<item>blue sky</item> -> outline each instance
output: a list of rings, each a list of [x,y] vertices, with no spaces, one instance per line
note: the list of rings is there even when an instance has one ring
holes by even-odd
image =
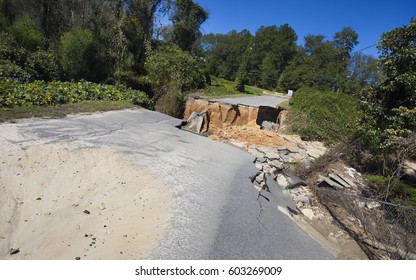
[[[321,34],[332,40],[334,34],[346,26],[351,26],[359,35],[359,45],[355,47],[356,51],[377,43],[382,33],[409,23],[412,17],[416,17],[416,0],[370,1],[345,0],[341,1],[311,1],[289,0],[284,1],[276,0],[198,0],[195,1],[210,12],[209,20],[201,27],[202,33],[227,33],[234,29],[238,31],[246,28],[253,34],[261,26],[289,24],[296,32],[299,38],[298,43],[303,45],[303,37],[309,34]],[[363,51],[363,53],[377,56],[377,49],[373,47]]]

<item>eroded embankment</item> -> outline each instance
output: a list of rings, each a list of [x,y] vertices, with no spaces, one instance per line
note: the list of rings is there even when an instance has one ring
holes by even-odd
[[[204,99],[189,98],[186,105],[184,116],[185,121],[190,117],[192,113],[206,112],[203,116],[203,124],[201,129],[201,133],[214,140],[226,142],[231,142],[236,145],[247,148],[250,145],[254,144],[266,146],[281,146],[287,144],[285,140],[273,131],[262,130],[261,126],[267,123],[272,130],[278,130],[282,113],[282,109],[264,106],[256,107],[248,106],[240,104],[236,105],[209,101]]]

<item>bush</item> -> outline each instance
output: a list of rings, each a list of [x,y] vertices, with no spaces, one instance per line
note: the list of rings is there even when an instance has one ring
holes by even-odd
[[[31,51],[35,51],[41,47],[42,39],[42,34],[34,20],[28,17],[21,17],[18,21],[14,23],[11,29],[12,33],[21,46],[22,46],[27,50]]]
[[[325,141],[330,143],[348,139],[354,134],[357,129],[359,119],[361,114],[359,108],[357,99],[343,93],[323,92],[309,88],[302,88],[296,92],[294,96],[291,100],[291,109],[289,115],[289,120],[291,124],[291,128],[293,132],[300,135],[304,140],[314,140]]]
[[[73,31],[65,34],[61,39],[61,49],[62,63],[63,69],[70,79],[79,79],[88,75],[89,71],[89,59],[91,59],[90,55],[90,51],[93,45],[93,35],[90,30],[84,29],[77,29]]]
[[[59,80],[60,76],[60,71],[56,57],[53,53],[48,52],[40,50],[29,55],[26,65],[27,68],[33,72],[34,79],[38,80],[49,81]]]
[[[3,60],[8,60],[20,66],[23,66],[25,61],[26,61],[27,55],[27,51],[18,44],[13,36],[5,32],[0,32],[0,59]]]
[[[148,57],[145,66],[148,73],[147,79],[152,86],[154,95],[153,99],[158,103],[157,110],[175,117],[181,117],[187,92],[205,87],[205,76],[199,67],[198,61],[186,52],[183,51],[176,46],[170,46],[168,47],[163,47],[152,53]]]
[[[146,108],[153,109],[153,104],[144,92],[133,90],[121,85],[113,86],[96,84],[89,82],[79,82],[75,83],[67,82],[54,82],[48,83],[41,81],[36,81],[32,83],[24,84],[8,80],[0,81],[0,106],[12,108],[19,106],[28,106],[37,105],[37,106],[62,104],[82,101],[86,100],[91,101],[100,100],[115,101],[139,99]]]
[[[15,64],[8,60],[1,60],[0,58],[0,79],[7,79],[16,81],[24,83],[24,82],[28,82],[33,80],[33,75],[21,67]]]

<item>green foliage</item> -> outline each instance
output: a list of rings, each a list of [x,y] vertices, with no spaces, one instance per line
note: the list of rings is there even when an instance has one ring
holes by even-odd
[[[253,46],[249,45],[246,50],[243,56],[238,70],[236,75],[235,84],[235,89],[240,92],[244,92],[245,90],[245,84],[247,81],[247,72],[248,60],[251,53],[252,47]]]
[[[292,126],[291,128],[294,133],[301,135],[304,140],[317,140],[331,142],[341,141],[349,138],[355,133],[360,115],[360,111],[358,105],[358,101],[354,98],[348,95],[341,93],[323,92],[308,88],[303,88],[295,92],[294,96],[291,100],[291,109],[289,114],[289,118]]]
[[[5,107],[12,108],[20,106],[36,106],[53,105],[71,103],[88,100],[88,101],[103,100],[111,101],[132,100],[136,98],[140,99],[148,108],[152,108],[152,103],[145,93],[129,89],[121,85],[113,86],[96,84],[88,82],[80,82],[76,83],[66,82],[53,82],[49,83],[41,81],[36,81],[32,83],[23,84],[7,80],[0,81],[0,106]]]
[[[402,162],[415,157],[415,151],[408,148],[413,146],[416,133],[416,41],[416,19],[413,19],[410,24],[390,31],[382,35],[378,47],[381,54],[379,61],[381,67],[382,79],[380,83],[365,89],[360,96],[362,100],[364,114],[360,124],[360,132],[355,145],[358,150],[356,160],[362,168],[379,166],[378,169],[374,168],[366,170],[383,174],[391,174],[395,172]],[[371,154],[371,157],[363,157],[362,154]]]
[[[386,111],[403,106],[409,109],[415,108],[416,104],[416,18],[407,26],[395,29],[382,35],[378,47],[381,54],[379,59],[383,74],[384,79],[381,84],[379,90],[383,104]]]
[[[38,27],[36,23],[32,18],[26,16],[21,18],[12,25],[11,31],[14,36],[19,44],[27,50],[30,51],[35,51],[41,47],[42,39],[42,34]]]
[[[27,71],[21,67],[7,60],[0,60],[0,80],[4,79],[8,79],[20,82],[22,83],[31,81],[32,79],[32,74]]]
[[[198,61],[188,53],[183,51],[176,46],[168,46],[166,47],[162,47],[151,54],[146,61],[146,69],[148,73],[148,79],[154,87],[164,87],[166,86],[171,89],[174,89],[185,92],[205,87],[205,77],[199,66]]]
[[[285,68],[296,53],[296,44],[297,36],[295,31],[287,24],[278,27],[276,26],[261,27],[256,33],[254,40],[254,45],[251,54],[248,72],[252,74],[248,77],[249,85],[257,84],[261,87],[271,90],[276,88],[279,77]]]
[[[175,0],[173,6],[174,4],[174,10],[171,19],[173,23],[172,38],[173,43],[179,46],[182,50],[187,51],[191,51],[194,44],[201,35],[199,29],[202,24],[207,20],[208,16],[208,12],[199,5],[191,0]]]
[[[18,65],[23,66],[26,60],[27,56],[27,51],[18,44],[13,36],[8,33],[4,32],[0,32],[0,59],[3,60],[7,60]]]
[[[205,76],[199,65],[198,61],[188,53],[183,51],[178,47],[173,45],[160,48],[148,56],[145,66],[148,74],[147,78],[152,86],[154,94],[153,100],[159,100],[159,108],[162,112],[179,117],[182,113],[186,94],[190,91],[205,87]]]
[[[33,72],[33,76],[35,80],[52,81],[59,80],[60,76],[60,70],[56,56],[53,53],[40,50],[30,54],[27,61],[26,66],[29,69]]]
[[[413,208],[416,207],[416,185],[411,185],[403,181],[398,181],[389,194],[388,201],[397,204]],[[385,199],[385,191],[391,179],[391,177],[376,175],[367,174],[363,177],[366,179],[366,183],[371,187],[373,192],[380,198]]]
[[[71,32],[64,34],[61,40],[61,47],[62,65],[65,72],[69,78],[74,79],[80,79],[83,77],[88,76],[89,70],[89,61],[91,53],[91,49],[93,42],[93,35],[90,30],[84,29],[78,29]]]
[[[202,45],[206,53],[205,55],[207,59],[207,70],[211,75],[228,80],[235,80],[237,73],[242,61],[242,59],[252,39],[252,36],[248,30],[242,30],[240,33],[234,30],[226,34],[211,34],[205,35],[202,39]]]

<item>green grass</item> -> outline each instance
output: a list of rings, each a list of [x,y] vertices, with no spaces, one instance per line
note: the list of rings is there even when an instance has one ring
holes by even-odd
[[[261,89],[256,87],[250,86],[245,86],[245,92],[238,92],[234,87],[234,83],[230,81],[223,79],[215,77],[211,77],[211,85],[205,89],[200,91],[196,94],[203,97],[216,98],[242,97],[249,96],[259,96],[267,93],[271,94],[272,92]]]
[[[0,108],[0,122],[4,122],[8,121],[12,122],[18,119],[31,118],[62,118],[69,114],[86,113],[91,113],[95,112],[119,110],[134,108],[140,108],[129,100],[125,100],[123,101],[84,101],[53,106],[34,106],[26,107],[4,108]]]
[[[281,107],[285,109],[289,109],[290,105],[290,101],[288,100],[289,101],[285,101],[279,104],[279,107]]]

